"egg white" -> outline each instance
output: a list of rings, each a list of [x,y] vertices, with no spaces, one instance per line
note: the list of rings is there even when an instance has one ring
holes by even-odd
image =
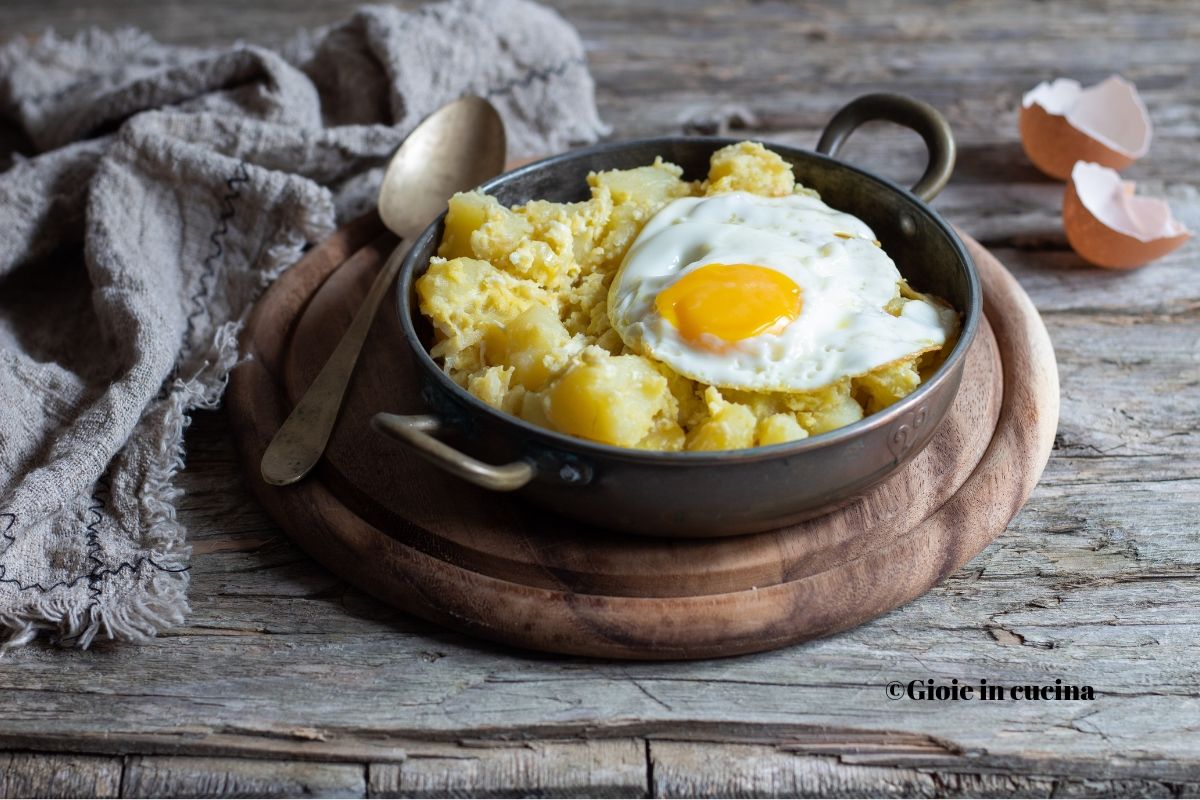
[[[812,391],[845,377],[862,375],[880,366],[944,345],[958,323],[955,311],[920,299],[908,300],[897,317],[883,309],[895,296],[901,275],[890,257],[875,243],[875,235],[862,220],[826,206],[817,196],[803,192],[776,198],[733,192],[709,197],[676,199],[648,221],[630,248],[610,288],[608,308],[611,325],[630,349],[657,359],[684,376],[719,387],[763,391]],[[712,263],[752,264],[773,269],[791,278],[802,290],[802,308],[797,318],[780,330],[741,340],[717,352],[691,343],[656,310],[656,295],[691,271]]]

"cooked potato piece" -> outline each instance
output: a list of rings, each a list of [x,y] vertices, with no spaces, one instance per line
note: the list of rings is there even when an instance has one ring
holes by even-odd
[[[603,443],[633,448],[653,431],[656,417],[673,418],[675,411],[673,398],[668,389],[666,379],[644,358],[634,355],[610,356],[597,348],[589,348],[587,359],[569,368],[548,390],[545,405],[546,417],[557,430]]]
[[[617,170],[590,174],[588,180],[594,191],[604,191],[610,194],[614,205],[600,243],[604,256],[610,264],[610,271],[614,272],[631,244],[647,220],[673,200],[694,194],[697,186],[681,179],[682,169],[657,159],[653,165],[626,170]]]
[[[497,269],[488,262],[470,258],[458,258],[448,261],[435,260],[415,283],[420,309],[432,322],[441,338],[430,351],[434,356],[443,358],[446,371],[465,385],[465,376],[454,373],[468,367],[474,369],[482,365],[478,350],[487,333],[508,323],[531,305],[536,304],[553,307],[556,299],[544,289],[531,281],[519,279]]]
[[[669,164],[658,158],[652,165],[624,170],[615,170],[593,173],[587,178],[591,187],[604,187],[609,190],[614,204],[639,206],[643,208],[659,207],[672,200],[693,194],[693,184],[682,180],[682,168]]]
[[[471,242],[471,235],[486,223],[490,211],[503,208],[494,197],[475,192],[454,194],[449,201],[444,233],[438,252],[439,257],[450,260],[462,257],[474,257]]]
[[[754,446],[756,423],[753,413],[746,407],[738,404],[729,404],[696,428],[687,436],[686,449],[695,451],[735,449],[748,448]]]
[[[757,423],[754,413],[748,406],[725,401],[716,387],[709,387],[704,394],[710,417],[691,431],[687,438],[686,445],[687,450],[715,450],[748,448],[754,446],[754,441]]]
[[[709,414],[705,399],[705,390],[709,388],[676,373],[668,366],[660,362],[653,362],[656,368],[667,379],[669,388],[677,403],[677,421],[682,428],[689,430],[707,418]]]
[[[719,149],[710,159],[710,169],[704,193],[710,195],[733,191],[743,191],[766,196],[784,196],[792,193],[796,185],[791,166],[780,156],[757,142],[742,142]]]
[[[678,451],[683,449],[686,438],[684,431],[674,420],[669,419],[664,416],[656,419],[653,429],[636,445],[640,449],[670,451]]]
[[[592,337],[599,337],[612,330],[607,311],[607,295],[611,276],[600,272],[594,272],[581,278],[566,294],[567,304],[564,310],[563,323],[571,333],[582,333]]]
[[[778,413],[760,420],[757,426],[756,441],[758,445],[772,445],[807,438],[809,434],[798,422],[794,414],[784,413]]]
[[[549,307],[557,305],[553,296],[533,282],[519,279],[497,269],[488,262],[470,258],[459,258],[449,261],[433,261],[425,274],[415,282],[421,310],[447,335],[458,335],[475,330],[482,331],[487,325],[508,322],[534,303]]]
[[[529,243],[533,228],[524,218],[507,209],[501,209],[502,213],[493,211],[480,227],[471,233],[470,238],[471,255],[476,258],[487,260],[499,268],[521,277],[532,279],[549,288],[549,284],[542,279],[546,276],[533,273],[531,269],[511,269],[512,266],[519,266],[514,254],[522,251]],[[543,242],[537,242],[548,248]]]
[[[557,430],[556,426],[550,421],[546,414],[546,394],[539,392],[526,392],[517,403],[517,414],[523,419],[535,425],[552,430]]]
[[[515,390],[510,386],[514,370],[510,367],[492,366],[471,376],[467,384],[468,391],[484,402],[508,413],[515,413],[523,391]]]
[[[862,408],[851,396],[846,396],[835,406],[818,413],[814,413],[806,420],[801,414],[797,417],[807,423],[804,427],[814,435],[837,429],[861,420],[865,416]]]
[[[862,418],[863,410],[853,397],[851,380],[846,378],[814,391],[798,393],[774,393],[768,396],[776,408],[794,412],[797,422],[812,436],[850,423]]]
[[[497,327],[486,337],[487,347],[486,357],[488,361],[512,368],[512,378],[525,389],[536,391],[543,388],[555,370],[556,363],[565,359],[570,342],[570,336],[554,311],[542,304],[532,304],[502,328]]]
[[[613,207],[611,194],[606,191],[594,192],[592,199],[583,202],[562,204],[545,201],[533,201],[517,208],[517,212],[533,226],[533,237],[551,244],[554,250],[565,258],[569,257],[580,272],[587,274],[604,261],[600,247]]]
[[[866,413],[870,414],[885,408],[912,393],[922,381],[916,365],[920,356],[910,358],[884,365],[867,374],[854,379],[855,390],[863,403]]]

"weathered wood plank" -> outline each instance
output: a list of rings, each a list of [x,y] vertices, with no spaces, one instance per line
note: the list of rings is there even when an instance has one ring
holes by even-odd
[[[862,764],[835,756],[793,753],[783,747],[652,741],[649,748],[653,779],[652,796],[659,797],[916,797],[1178,797],[1193,794],[1200,789],[1200,784],[1150,779],[1140,780],[1090,781],[1060,775],[972,773],[928,768],[886,767]]]
[[[326,797],[349,798],[366,796],[365,767],[358,765],[286,762],[282,761],[222,758],[166,757],[130,757],[127,764],[121,788],[121,797],[289,797]]]
[[[122,759],[96,756],[38,753],[0,753],[0,798],[29,798],[33,797],[56,798],[83,797],[112,798],[120,796],[122,769]]]
[[[1179,403],[1198,368],[1190,345],[1200,332],[1194,318],[1127,323],[1126,317],[1062,313],[1049,316],[1065,378],[1062,443],[1037,494],[1006,535],[941,588],[871,625],[815,645],[764,657],[693,665],[633,668],[522,656],[440,633],[351,594],[285,544],[224,549],[197,561],[192,630],[143,647],[17,657],[2,679],[7,703],[25,723],[20,734],[68,746],[73,735],[97,741],[69,717],[79,697],[122,695],[122,703],[105,703],[94,728],[138,732],[137,747],[203,752],[236,746],[223,737],[236,730],[248,752],[264,741],[288,757],[349,758],[380,735],[435,736],[578,735],[665,731],[681,719],[781,736],[792,726],[827,724],[831,713],[847,728],[927,731],[972,750],[991,768],[1050,759],[1022,735],[993,739],[997,724],[1019,730],[1056,729],[1051,754],[1087,762],[1093,774],[1105,774],[1109,753],[1123,746],[1192,770],[1200,753],[1179,733],[1194,705],[1197,617],[1197,509],[1196,409]],[[902,704],[881,721],[877,696],[884,679],[967,674],[1000,682],[1059,676],[1093,684],[1101,694],[1089,707],[1024,707],[937,715]],[[187,487],[194,498],[242,491],[232,470],[215,469]],[[338,694],[295,686],[294,676],[265,668],[285,658],[308,675],[338,675]],[[210,432],[213,464],[232,458],[217,415],[202,415],[194,430]],[[280,734],[315,720],[323,722],[314,739],[288,741]],[[1114,381],[1113,370],[1135,373],[1139,385],[1161,388],[1142,399],[1129,394],[1129,376]],[[140,694],[130,694],[123,674],[141,675]],[[1145,777],[1147,762],[1120,767]],[[220,677],[205,669],[216,658],[225,666]],[[197,723],[190,731],[177,728],[180,718]],[[1110,410],[1124,407],[1137,424]],[[403,724],[392,712],[405,708]]]
[[[531,742],[515,746],[495,747],[426,744],[409,750],[408,759],[398,764],[370,764],[369,787],[371,797],[411,797],[434,798],[482,796],[491,797],[641,797],[647,792],[646,742],[636,739],[614,739],[582,742]]]
[[[935,204],[948,219],[994,248],[1042,309],[1056,347],[1064,395],[1059,446],[1035,495],[1004,536],[931,594],[855,631],[798,649],[712,663],[635,666],[533,656],[473,642],[395,612],[338,582],[284,539],[244,490],[222,414],[200,414],[190,432],[181,516],[196,547],[189,626],[144,647],[100,646],[85,654],[38,646],[7,656],[0,667],[0,747],[86,752],[233,755],[357,764],[373,761],[372,781],[398,788],[405,768],[434,792],[462,778],[450,755],[464,737],[502,740],[501,756],[482,771],[518,779],[515,741],[543,737],[692,739],[651,742],[656,793],[745,794],[814,791],[865,794],[1195,794],[1200,792],[1200,685],[1193,666],[1200,657],[1200,401],[1200,287],[1196,243],[1143,270],[1118,274],[1085,268],[1067,247],[1058,220],[1062,188],[1031,169],[1017,143],[1015,107],[1023,90],[1058,74],[1093,82],[1116,70],[1138,82],[1157,129],[1151,154],[1126,171],[1148,191],[1169,197],[1178,216],[1200,230],[1200,87],[1199,18],[1184,4],[1155,0],[1134,4],[965,2],[946,9],[912,4],[673,3],[669,8],[624,0],[601,4],[569,0],[554,4],[582,30],[604,114],[618,137],[717,129],[812,147],[829,114],[855,94],[880,90],[910,91],[944,109],[961,141],[958,174]],[[240,37],[276,44],[296,29],[342,19],[358,0],[299,6],[285,0],[166,5],[143,0],[88,6],[50,0],[8,0],[0,10],[0,33],[137,24],[168,40],[208,43]],[[988,704],[885,701],[884,683],[925,677],[1039,683],[1059,677],[1096,686],[1096,701]],[[913,135],[881,125],[855,134],[845,158],[904,182],[922,168],[921,144]],[[71,757],[21,754],[42,764]],[[544,755],[547,775],[567,770]],[[54,793],[47,778],[29,792]]]

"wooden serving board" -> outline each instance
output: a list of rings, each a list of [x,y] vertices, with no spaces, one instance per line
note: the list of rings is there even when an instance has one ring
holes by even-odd
[[[307,551],[350,582],[412,613],[474,635],[527,648],[579,655],[645,659],[708,658],[771,649],[849,628],[917,597],[976,554],[1001,531],[1026,500],[1048,459],[1058,418],[1057,369],[1044,325],[1019,285],[987,251],[967,238],[983,279],[987,319],[969,355],[961,391],[930,445],[898,474],[838,512],[778,531],[720,539],[658,539],[591,528],[539,511],[512,495],[490,493],[444,474],[371,430],[369,420],[376,411],[422,412],[419,381],[393,311],[382,311],[366,344],[324,461],[307,481],[281,489],[262,482],[258,465],[266,445],[348,325],[379,265],[397,242],[372,214],[341,229],[281,277],[258,302],[241,337],[249,361],[234,370],[228,402],[247,479],[271,515]]]

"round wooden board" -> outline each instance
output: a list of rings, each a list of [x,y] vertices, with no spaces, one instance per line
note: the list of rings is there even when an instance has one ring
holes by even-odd
[[[981,270],[987,319],[970,353],[961,391],[930,445],[895,476],[836,513],[777,531],[722,539],[673,539],[626,535],[574,523],[528,506],[514,496],[486,492],[443,474],[374,433],[368,423],[375,411],[421,412],[418,381],[393,313],[381,313],[368,339],[324,461],[311,478],[287,488],[268,487],[259,475],[259,460],[270,438],[333,348],[395,240],[371,214],[338,231],[280,278],[256,305],[241,339],[250,360],[234,370],[228,402],[247,478],[269,512],[301,546],[348,581],[417,615],[475,635],[528,648],[580,655],[648,659],[701,658],[765,650],[847,629],[917,597],[973,556],[1002,531],[1032,490],[1048,458],[1058,418],[1058,386],[1054,355],[1039,316],[1017,283],[988,252],[964,236]]]

